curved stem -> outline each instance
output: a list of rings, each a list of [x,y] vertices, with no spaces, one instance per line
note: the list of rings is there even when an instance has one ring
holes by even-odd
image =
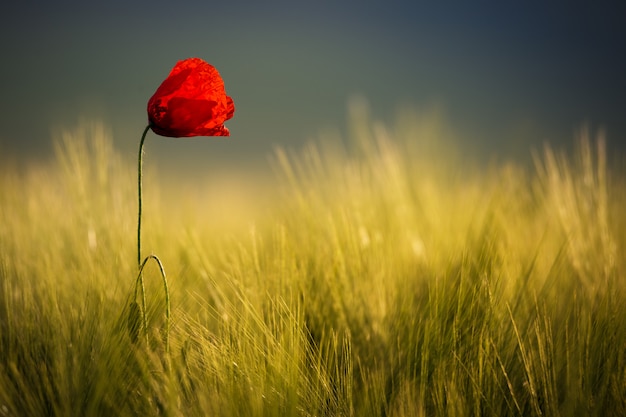
[[[160,271],[163,283],[165,295],[166,311],[166,352],[169,352],[169,338],[171,315],[171,311],[169,291],[166,274],[161,261],[156,255],[148,255],[139,266],[139,271],[135,288],[135,297],[136,299],[138,287],[141,289],[142,301],[142,318],[146,341],[148,341],[148,334],[146,310],[146,301],[145,288],[143,278],[143,271],[145,266],[150,259],[154,259],[157,263]]]
[[[150,128],[150,125],[148,125],[143,132],[140,142],[139,148],[138,161],[138,216],[137,239],[137,262],[139,267],[141,264],[141,229],[142,207],[142,177],[143,155],[143,149],[145,140],[147,133]]]
[[[145,287],[143,277],[143,270],[146,264],[150,259],[154,259],[157,263],[162,277],[165,292],[166,312],[166,352],[169,352],[169,344],[170,318],[171,313],[169,291],[166,275],[162,264],[159,258],[155,255],[149,255],[142,262],[141,253],[141,225],[143,201],[142,188],[143,149],[146,136],[150,126],[149,124],[144,130],[139,144],[138,163],[138,212],[137,235],[137,260],[139,269],[135,287],[135,300],[137,296],[138,288],[141,292],[143,324],[146,340],[148,343],[148,334],[146,308],[146,300]]]

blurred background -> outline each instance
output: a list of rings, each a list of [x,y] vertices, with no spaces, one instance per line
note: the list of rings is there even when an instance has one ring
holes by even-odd
[[[54,136],[84,119],[103,121],[111,130],[116,148],[130,159],[135,158],[140,135],[147,122],[145,103],[178,60],[196,55],[218,68],[236,105],[235,117],[227,123],[232,137],[175,139],[150,136],[146,152],[166,169],[208,170],[226,165],[235,170],[264,166],[275,145],[297,148],[327,128],[345,132],[348,103],[356,96],[367,100],[372,118],[391,124],[398,109],[413,108],[417,115],[436,111],[462,144],[486,156],[527,159],[531,149],[545,142],[569,147],[581,126],[605,130],[610,151],[623,151],[626,133],[626,3],[602,1],[511,2],[329,1],[216,2],[202,1],[123,1],[90,2],[67,0],[44,2],[29,0],[3,5],[0,17],[0,123],[0,161],[11,160],[19,165],[51,158]]]

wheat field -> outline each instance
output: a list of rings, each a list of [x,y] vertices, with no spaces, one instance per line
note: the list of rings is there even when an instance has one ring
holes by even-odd
[[[169,286],[171,322],[166,322],[165,292],[156,262],[145,266],[146,326],[137,323],[135,297],[137,196],[136,159],[121,157],[104,125],[90,122],[65,132],[57,141],[55,160],[20,169],[10,164],[0,168],[0,416],[626,416],[626,183],[621,173],[610,167],[603,137],[582,130],[573,153],[547,147],[535,150],[531,166],[504,161],[484,165],[472,160],[442,136],[437,123],[408,114],[389,125],[354,116],[347,137],[325,134],[303,149],[278,149],[271,157],[277,175],[270,181],[231,183],[206,177],[192,188],[177,187],[154,166],[146,158],[143,240],[144,256],[154,252],[162,262]]]

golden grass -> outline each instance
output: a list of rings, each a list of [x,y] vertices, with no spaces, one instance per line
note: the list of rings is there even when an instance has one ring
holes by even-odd
[[[300,152],[278,149],[273,157],[279,175],[273,180],[211,178],[180,187],[174,178],[161,178],[147,157],[144,190],[144,254],[157,253],[167,271],[172,301],[171,352],[167,354],[163,341],[165,302],[158,269],[153,264],[145,270],[150,338],[131,341],[127,324],[136,273],[136,166],[117,154],[104,126],[87,123],[59,138],[55,162],[22,172],[4,168],[0,182],[0,415],[389,415],[494,415],[626,415],[625,241],[626,185],[607,165],[603,138],[581,134],[574,156],[547,147],[534,153],[534,168],[506,162],[483,168],[464,157],[435,114],[421,119],[407,112],[392,126],[371,122],[357,103],[348,138],[327,135]]]

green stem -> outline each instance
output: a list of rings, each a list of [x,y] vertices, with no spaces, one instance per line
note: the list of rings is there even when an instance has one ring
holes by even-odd
[[[165,293],[166,313],[166,352],[169,352],[169,338],[171,315],[171,311],[169,291],[166,274],[161,261],[156,255],[148,255],[139,266],[139,271],[135,288],[135,299],[136,299],[138,287],[141,289],[142,309],[142,318],[146,341],[148,343],[148,331],[146,309],[146,301],[145,288],[143,278],[143,271],[145,266],[150,259],[154,259],[157,263],[161,274]]]
[[[139,269],[135,289],[135,298],[136,300],[138,288],[141,290],[142,312],[143,324],[146,340],[148,343],[148,331],[146,309],[146,298],[144,281],[143,276],[143,271],[148,260],[153,259],[157,262],[162,278],[165,292],[166,312],[166,350],[169,354],[169,342],[170,320],[171,309],[170,305],[169,290],[166,275],[162,264],[159,258],[155,255],[149,255],[142,262],[141,257],[141,224],[143,203],[142,186],[142,179],[144,144],[147,133],[150,128],[149,124],[144,130],[140,141],[138,157],[138,212],[137,235],[137,260]]]
[[[141,229],[142,207],[142,177],[143,155],[143,149],[145,140],[147,133],[150,128],[150,125],[148,125],[143,132],[140,143],[139,147],[138,162],[138,216],[137,239],[137,257],[138,267],[141,263]]]

